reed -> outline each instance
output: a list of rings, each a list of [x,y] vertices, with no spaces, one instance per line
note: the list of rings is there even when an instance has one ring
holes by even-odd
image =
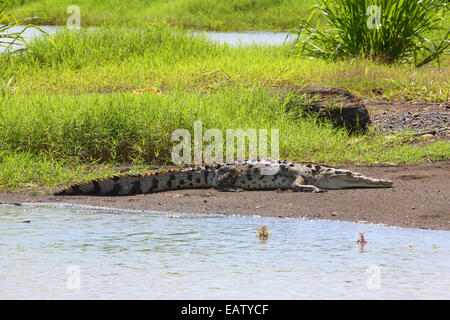
[[[12,21],[6,14],[6,10],[10,0],[0,0],[0,20],[3,21],[3,24],[0,24],[0,47],[9,48],[18,43],[23,43],[23,37],[22,35],[26,28],[20,31],[13,31],[13,28],[19,24],[19,21]]]

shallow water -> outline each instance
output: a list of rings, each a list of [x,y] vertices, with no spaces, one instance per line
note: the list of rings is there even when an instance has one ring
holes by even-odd
[[[32,28],[26,28],[26,30],[24,26],[16,26],[8,30],[8,32],[20,32],[23,30],[22,36],[23,36],[25,41],[27,42],[33,39],[37,36],[41,36],[44,35],[42,32],[36,29]],[[60,30],[61,30],[61,27],[55,26],[39,26],[39,28],[46,32],[48,35],[54,34]],[[18,49],[23,48],[23,44],[19,42],[16,42],[15,44],[11,46],[11,50],[13,50],[13,51]],[[0,47],[0,52],[7,50],[3,47]],[[6,40],[5,38],[4,40],[10,43],[13,41],[10,39]],[[2,39],[1,34],[0,35],[0,39]]]
[[[208,32],[202,33],[208,38],[215,42],[222,44],[226,43],[232,46],[243,46],[255,44],[260,45],[281,45],[287,42],[293,41],[297,36],[289,33],[260,32],[256,31],[250,31],[248,32]],[[27,42],[38,36],[42,36],[44,34],[38,30],[31,28],[29,28],[24,31],[23,36]],[[54,34],[59,31],[65,29],[65,27],[57,26],[38,26],[43,30],[50,35]],[[18,26],[10,29],[11,32],[19,32],[24,29],[24,26]],[[20,43],[13,45],[12,50],[16,50],[23,47]],[[192,32],[197,35],[203,34],[198,32]],[[0,47],[0,52],[6,49]]]
[[[0,299],[415,299],[450,299],[450,232],[399,228],[331,221],[311,221],[300,219],[289,219],[212,215],[172,214],[144,212],[124,212],[69,206],[4,206],[0,207]],[[262,242],[256,236],[257,229],[263,225],[269,226],[272,239]],[[363,249],[355,243],[360,232],[365,232],[368,243]]]
[[[228,44],[232,46],[243,46],[256,44],[257,45],[282,45],[286,42],[292,42],[297,36],[289,33],[259,32],[208,32],[204,33],[206,37],[210,39],[215,42],[222,44]]]

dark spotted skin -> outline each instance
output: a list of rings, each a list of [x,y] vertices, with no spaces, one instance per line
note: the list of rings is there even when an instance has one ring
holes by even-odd
[[[261,161],[253,160],[233,162],[193,168],[186,168],[169,171],[161,171],[136,175],[122,175],[75,185],[54,194],[59,195],[129,195],[158,192],[168,190],[195,188],[208,188],[212,187],[222,191],[259,190],[282,189],[291,189],[295,191],[322,192],[326,189],[333,189],[367,187],[388,187],[392,186],[392,181],[371,178],[346,170],[340,170],[329,167],[309,164],[303,165],[281,160],[274,160],[269,159]]]

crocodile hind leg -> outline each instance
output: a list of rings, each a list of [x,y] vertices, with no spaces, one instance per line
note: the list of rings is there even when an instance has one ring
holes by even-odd
[[[294,181],[292,184],[292,190],[295,192],[310,192],[319,193],[326,192],[326,190],[322,189],[319,188],[313,185],[307,185],[306,186],[305,181],[302,176],[298,176]]]

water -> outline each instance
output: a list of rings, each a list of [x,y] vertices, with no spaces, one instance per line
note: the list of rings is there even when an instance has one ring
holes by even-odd
[[[20,32],[23,30],[22,36],[24,37],[26,42],[30,41],[36,37],[38,36],[42,36],[43,34],[42,32],[36,29],[32,28],[26,28],[26,30],[24,26],[16,26],[8,30],[8,32]],[[46,32],[46,33],[50,35],[54,34],[60,30],[62,30],[62,28],[57,26],[39,26],[39,28]],[[18,49],[23,48],[23,44],[19,42],[16,42],[15,44],[11,46],[11,50],[13,50],[13,51]],[[9,42],[7,43],[12,43],[12,39],[3,39],[3,40]],[[3,47],[0,47],[0,52],[7,50]]]
[[[68,206],[4,206],[0,207],[0,299],[450,299],[450,232],[398,228],[330,221],[212,215],[172,214],[144,212],[125,212]],[[272,239],[262,242],[256,236],[257,229],[263,225],[269,226]],[[355,242],[361,232],[365,232],[368,243],[362,250]]]
[[[169,214],[103,211],[85,208],[63,207],[0,206],[0,299],[450,299],[450,232],[395,228],[339,222],[210,215]],[[245,33],[206,33],[212,40],[233,45],[264,44],[279,45],[294,38],[286,33],[249,32]],[[271,227],[272,239],[264,242],[257,239],[254,233],[262,224]],[[359,232],[366,232],[369,243],[362,251],[355,243]],[[29,40],[41,33],[29,28],[24,34]],[[41,27],[51,35],[62,27]]]
[[[204,35],[211,40],[222,44],[226,43],[232,46],[243,46],[255,44],[280,45],[284,44],[286,42],[292,42],[297,36],[293,34],[287,33],[261,32],[252,31],[247,32],[205,32]],[[44,35],[40,31],[32,28],[27,28],[23,34],[26,42],[30,41],[36,37]],[[50,35],[54,34],[59,31],[65,29],[64,27],[56,26],[38,26]],[[11,32],[19,32],[23,30],[24,26],[18,26],[10,29]],[[11,50],[16,50],[22,48],[22,44],[16,43]],[[0,47],[0,52],[6,50]],[[202,34],[197,32],[193,33],[197,35]]]
[[[256,44],[257,45],[282,45],[286,42],[291,42],[296,39],[297,35],[292,34],[288,33],[260,32],[208,32],[204,33],[206,37],[210,39],[215,42],[222,44],[228,44],[232,46],[243,46]]]

